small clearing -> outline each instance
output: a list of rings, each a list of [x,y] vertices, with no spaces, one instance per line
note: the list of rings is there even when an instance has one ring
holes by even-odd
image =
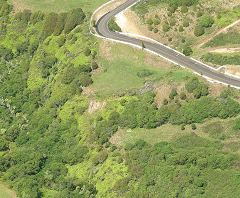
[[[103,108],[104,108],[104,107],[106,104],[106,102],[101,102],[93,100],[91,101],[90,102],[88,110],[88,113],[92,114],[93,113]]]

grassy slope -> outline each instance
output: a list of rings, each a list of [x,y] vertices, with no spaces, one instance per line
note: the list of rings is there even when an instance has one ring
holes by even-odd
[[[146,79],[139,78],[136,74],[140,71],[147,68],[153,72],[150,80],[157,81],[173,81],[177,82],[184,81],[187,77],[192,75],[185,70],[172,68],[172,70],[162,68],[160,69],[155,67],[150,64],[143,64],[144,60],[144,53],[125,46],[115,45],[112,50],[113,55],[113,59],[109,60],[104,57],[100,57],[101,64],[105,72],[103,72],[94,76],[94,82],[93,86],[97,92],[100,92],[104,95],[110,96],[124,89],[138,88],[142,86]],[[127,175],[127,168],[125,165],[116,162],[114,157],[109,157],[107,161],[105,161],[103,165],[98,167],[99,171],[94,177],[94,179],[97,183],[98,197],[107,197],[107,190],[111,189],[117,180]],[[141,130],[135,129],[133,134],[140,138],[150,142],[154,139],[154,142],[175,140],[178,136],[181,131],[179,126],[174,126],[167,126],[160,129],[155,129],[151,131],[141,129]],[[92,167],[91,158],[89,160],[75,166],[69,167],[69,174],[82,178],[86,177]],[[76,107],[76,104],[80,104],[79,98],[71,98],[73,99],[62,108],[60,115],[61,119],[65,120],[67,116],[71,114],[73,108]],[[92,117],[87,114],[78,118],[78,123],[82,130],[82,133],[88,133],[87,120]],[[61,97],[61,86],[59,89],[57,85],[52,88],[56,97]],[[219,173],[217,177],[209,188],[213,186],[217,186],[222,182],[217,180],[222,177]],[[53,38],[49,46],[44,46],[50,50],[57,48],[54,42],[55,38]],[[57,57],[63,61],[65,58],[64,53],[57,49],[58,53]],[[81,35],[78,35],[78,42],[74,45],[75,47],[80,46],[85,42],[80,42]],[[50,194],[55,192],[46,191],[46,197],[51,197]],[[117,108],[111,107],[103,113],[107,115],[106,111]],[[118,101],[116,99],[113,106],[117,106]],[[187,129],[184,133],[188,133],[192,130]],[[74,47],[66,43],[66,47]],[[82,125],[86,126],[86,130],[85,132]],[[96,154],[93,152],[91,157]],[[214,190],[208,189],[212,192]],[[114,195],[108,195],[114,197]],[[77,51],[76,47],[75,51]]]
[[[185,130],[181,130],[181,126],[174,125],[170,124],[167,124],[155,129],[149,129],[137,128],[132,130],[130,129],[128,130],[126,129],[118,131],[113,137],[117,138],[118,141],[115,143],[118,145],[123,146],[127,144],[132,144],[138,140],[142,139],[149,143],[153,145],[160,142],[164,141],[171,142],[176,140],[181,137],[192,134],[193,132],[198,136],[212,140],[219,140],[226,145],[225,148],[227,149],[233,150],[233,148],[231,149],[231,144],[228,144],[233,140],[235,144],[239,144],[238,138],[238,134],[234,131],[232,127],[234,123],[234,119],[220,120],[222,119],[210,119],[201,124],[197,124],[197,128],[194,132],[191,128],[191,126],[185,126]],[[238,146],[234,152],[240,152]]]
[[[43,0],[40,1],[36,0],[11,0],[11,2],[15,2],[17,6],[18,5],[24,7],[28,8],[26,9],[36,10],[40,10],[48,12],[61,12],[70,10],[76,8],[80,7],[86,11],[92,11],[102,4],[106,2],[108,0],[96,0],[92,1],[86,0]]]
[[[102,72],[93,76],[94,82],[92,87],[97,93],[98,96],[108,96],[113,94],[117,94],[136,88],[138,89],[144,86],[145,81],[158,82],[176,82],[178,83],[187,79],[193,75],[187,70],[175,67],[170,67],[168,63],[164,63],[159,59],[154,59],[151,61],[161,61],[158,65],[154,66],[152,64],[145,61],[149,55],[142,51],[133,48],[128,46],[115,44],[111,48],[111,58],[107,57],[103,55],[99,58],[100,64],[102,67]],[[144,70],[151,71],[152,75],[145,77],[139,77],[138,74]]]

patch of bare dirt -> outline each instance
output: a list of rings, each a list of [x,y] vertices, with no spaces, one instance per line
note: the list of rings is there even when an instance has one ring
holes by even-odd
[[[144,29],[139,27],[139,19],[137,15],[129,9],[116,15],[116,23],[121,27],[122,31],[128,33],[132,33],[144,36],[146,34],[142,31],[144,31]],[[130,19],[132,20],[129,20]]]
[[[138,35],[150,38],[156,40],[156,41],[164,43],[166,41],[162,39],[164,38],[159,37],[159,35],[149,31],[146,25],[145,25],[141,23],[141,19],[137,16],[137,14],[129,9],[128,9],[123,12],[116,15],[116,21],[120,28],[121,28],[122,32],[135,34]]]
[[[82,93],[83,95],[88,97],[93,96],[95,95],[95,91],[90,87],[85,87],[87,88],[84,88]]]
[[[14,0],[12,1],[14,12],[20,12],[26,9],[32,10],[31,9],[31,8],[23,3],[24,2],[21,2],[17,0]]]
[[[220,84],[214,83],[209,83],[209,91],[211,96],[215,96],[216,97],[221,96],[219,95],[223,92],[222,91],[226,89],[226,86]]]
[[[228,74],[234,75],[240,77],[240,66],[230,65],[229,65],[225,67],[225,73],[230,73]]]
[[[104,108],[106,104],[106,102],[101,102],[94,100],[90,101],[90,103],[88,109],[88,113],[91,114],[95,112]]]
[[[118,130],[109,140],[109,142],[117,146],[121,146],[121,142],[122,138],[124,135],[124,130]]]
[[[101,54],[98,54],[102,57],[104,57],[109,60],[110,59],[111,61],[112,57],[111,46],[112,45],[111,42],[104,40],[100,42],[100,46],[99,53]]]
[[[184,91],[184,84],[179,85],[177,86],[169,84],[163,84],[158,86],[157,86],[155,90],[156,95],[155,100],[156,103],[158,107],[162,105],[163,105],[163,103],[165,99],[169,100],[169,96],[172,90],[172,89],[176,89],[179,94],[180,92]]]
[[[210,50],[210,52],[217,53],[231,53],[240,52],[240,48],[218,48]]]

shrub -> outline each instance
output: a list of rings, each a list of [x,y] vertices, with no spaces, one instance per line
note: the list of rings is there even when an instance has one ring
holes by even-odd
[[[202,96],[207,96],[209,94],[208,87],[208,86],[203,83],[202,83],[196,78],[192,78],[191,80],[187,82],[185,86],[187,91],[190,93],[194,93],[193,94],[195,98],[200,98]]]
[[[169,21],[170,26],[175,26],[176,24],[176,20],[173,18],[172,17]]]
[[[169,97],[172,101],[178,94],[176,89],[172,89],[170,94]]]
[[[87,73],[81,73],[79,76],[79,81],[81,86],[86,87],[93,83],[91,76]]]
[[[154,28],[153,31],[154,33],[158,33],[158,29],[156,28]]]
[[[5,151],[9,149],[9,147],[8,143],[4,138],[0,137],[0,152],[3,151]]]
[[[188,11],[188,7],[186,6],[182,6],[181,9],[181,13],[187,13]]]
[[[196,124],[192,123],[194,124],[191,124],[191,126],[192,130],[196,130],[197,129]]]
[[[88,48],[86,48],[84,52],[85,56],[90,56],[91,54],[91,50]]]
[[[183,22],[183,27],[189,27],[190,23],[189,25],[189,20],[188,19],[184,19]]]
[[[162,30],[165,32],[168,32],[170,29],[170,27],[168,23],[164,22],[162,26]]]
[[[12,52],[12,50],[4,47],[0,46],[0,58],[1,56],[4,60],[9,61],[13,59],[14,55]]]
[[[205,31],[204,27],[203,27],[199,25],[197,25],[194,30],[194,35],[198,37],[203,35],[205,32]]]
[[[175,13],[176,9],[177,11],[177,6],[175,5],[170,5],[167,10],[171,13]]]
[[[67,14],[66,22],[64,28],[64,33],[68,33],[73,30],[76,26],[82,24],[86,16],[82,10],[81,8],[78,8],[71,11],[71,12]]]
[[[93,61],[92,64],[92,70],[94,70],[98,69],[99,66],[98,65],[96,61]]]
[[[203,12],[202,11],[198,11],[197,14],[197,16],[198,18],[202,16],[203,14]]]
[[[193,52],[191,47],[189,46],[184,46],[183,50],[183,54],[187,56],[190,56]]]
[[[211,27],[214,23],[214,20],[212,16],[208,15],[203,15],[203,16],[199,18],[198,23],[200,26],[207,28]]]
[[[143,78],[153,75],[153,72],[149,70],[145,69],[143,70],[142,70],[138,72],[137,71],[137,76],[141,78]]]
[[[55,13],[49,13],[46,17],[44,24],[43,31],[43,36],[44,38],[52,34],[53,34],[54,31],[56,26],[56,22],[58,18],[58,15]]]
[[[180,99],[182,100],[186,100],[187,97],[185,93],[183,92],[181,92],[180,95]]]
[[[160,24],[160,20],[156,18],[153,19],[153,24],[155,25],[159,25]]]
[[[234,128],[233,126],[234,130],[240,130],[240,118],[239,118],[237,119],[236,119],[234,123]]]
[[[153,25],[153,20],[150,18],[146,20],[146,23],[149,25]]]
[[[184,30],[183,26],[179,26],[179,32],[183,32]]]

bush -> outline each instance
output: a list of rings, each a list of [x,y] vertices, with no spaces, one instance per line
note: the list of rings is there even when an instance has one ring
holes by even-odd
[[[79,81],[81,86],[86,87],[93,83],[91,76],[87,73],[81,73],[79,76]]]
[[[88,48],[86,48],[84,52],[85,56],[90,56],[91,54],[91,50]]]
[[[153,19],[153,24],[155,25],[159,25],[160,24],[160,20],[156,18]]]
[[[185,86],[187,91],[190,93],[194,93],[193,94],[195,98],[199,98],[203,96],[207,96],[209,94],[208,87],[208,86],[203,83],[202,83],[196,78],[192,78],[191,80],[187,82]]]
[[[149,19],[147,19],[146,23],[149,25],[153,25],[153,21],[150,17]]]
[[[175,13],[176,9],[177,11],[178,6],[174,5],[170,5],[172,6],[169,6],[167,10],[171,13]]]
[[[186,6],[182,6],[181,9],[181,13],[187,13],[188,11],[188,7]]]
[[[184,30],[183,26],[179,26],[179,32],[183,32]]]
[[[0,152],[3,151],[5,151],[9,149],[8,144],[8,142],[2,137],[0,137]]]
[[[176,24],[176,20],[173,18],[172,17],[169,21],[170,26],[175,26]]]
[[[183,22],[183,27],[189,27],[190,23],[189,25],[189,20],[188,19],[184,19]]]
[[[233,128],[235,129],[233,130],[240,130],[240,118],[239,118],[235,120]]]
[[[54,31],[56,26],[56,22],[58,19],[58,15],[55,13],[49,13],[46,17],[44,24],[43,31],[43,37],[46,38],[46,37],[51,35],[51,33],[52,35]]]
[[[153,72],[149,70],[145,69],[142,70],[138,72],[137,71],[137,76],[141,78],[149,77],[149,76],[153,75]]]
[[[73,30],[76,26],[82,24],[86,16],[81,8],[78,8],[71,11],[71,12],[67,14],[67,16],[64,28],[64,33],[68,33]]]
[[[170,27],[168,23],[164,22],[162,26],[162,30],[165,32],[168,32],[170,29]]]
[[[180,99],[182,100],[186,100],[187,97],[185,93],[183,92],[181,92],[180,95]]]
[[[199,26],[207,28],[212,27],[213,23],[214,25],[214,20],[212,16],[208,15],[203,15],[203,16],[199,18],[198,22]]]
[[[158,33],[158,29],[156,28],[154,28],[153,31],[154,33]]]
[[[12,50],[4,47],[0,46],[0,57],[7,61],[9,61],[13,59],[14,55],[12,52]]]
[[[199,25],[197,25],[194,30],[194,35],[198,37],[203,35],[205,32],[205,31],[204,27],[203,27]]]
[[[203,12],[202,11],[198,11],[197,14],[198,19],[199,17],[203,16]]]
[[[93,163],[96,167],[96,165],[104,163],[104,162],[107,158],[108,157],[108,153],[105,151],[103,151],[99,153],[94,157],[93,162]]]
[[[192,123],[194,124],[191,124],[191,126],[192,130],[196,130],[197,129],[196,124]]]
[[[170,94],[169,97],[172,101],[178,94],[176,89],[172,89]]]
[[[185,56],[189,56],[192,55],[193,52],[191,47],[189,46],[185,46],[183,49],[183,53]]]
[[[96,61],[93,61],[92,64],[92,70],[94,70],[98,69],[99,66],[98,65]]]

